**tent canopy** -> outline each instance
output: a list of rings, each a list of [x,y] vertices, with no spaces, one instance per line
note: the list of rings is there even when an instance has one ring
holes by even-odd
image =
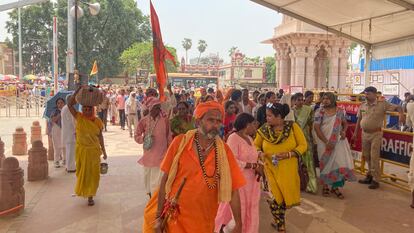
[[[23,7],[29,5],[39,3],[49,1],[47,0],[1,0],[0,8],[0,12],[3,11],[9,10],[15,8]]]
[[[317,0],[250,0],[262,5],[320,28],[332,33],[355,41],[367,47],[379,47],[407,40],[414,38],[414,0]]]

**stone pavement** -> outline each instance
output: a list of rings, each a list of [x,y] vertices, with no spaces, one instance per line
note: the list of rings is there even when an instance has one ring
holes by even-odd
[[[50,178],[45,181],[25,183],[26,197],[26,208],[22,215],[0,219],[0,233],[9,233],[13,232],[26,233],[81,233],[141,232],[142,216],[147,199],[143,184],[143,169],[136,163],[138,154],[142,154],[142,147],[134,142],[129,136],[128,131],[121,131],[119,127],[111,126],[105,136],[108,154],[109,172],[101,177],[100,187],[97,194],[95,207],[87,207],[86,200],[72,195],[75,182],[75,174],[66,174],[63,168],[55,169],[50,161],[49,174]],[[344,190],[345,200],[340,200],[334,197],[323,197],[319,195],[303,194],[302,205],[288,211],[287,218],[287,232],[298,233],[335,233],[380,233],[385,232],[405,233],[414,232],[414,210],[409,208],[410,196],[408,192],[383,184],[379,190],[370,190],[365,186],[355,183],[348,184]],[[0,123],[1,133],[10,129],[14,130],[17,125],[24,125],[26,132],[35,118],[20,118],[16,120],[1,118]],[[270,226],[271,217],[266,203],[262,199],[260,214],[260,232],[275,232]],[[20,166],[27,172],[27,156],[19,156]],[[11,141],[5,139],[7,151],[6,156],[10,156]]]

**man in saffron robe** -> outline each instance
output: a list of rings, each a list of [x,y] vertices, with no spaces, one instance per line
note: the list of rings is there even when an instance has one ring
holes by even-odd
[[[214,231],[216,213],[220,202],[230,202],[236,225],[232,232],[241,233],[240,199],[238,189],[246,183],[245,179],[230,148],[220,139],[219,134],[224,112],[223,106],[213,100],[198,105],[194,113],[199,128],[175,137],[167,152],[160,168],[164,173],[162,178],[159,192],[150,201],[145,209],[143,229],[143,233],[163,232],[166,227],[167,232],[182,233],[210,233]],[[160,226],[163,219],[163,208],[166,202],[175,196],[184,177],[186,181],[178,201],[179,211],[175,217],[168,221],[164,229]]]

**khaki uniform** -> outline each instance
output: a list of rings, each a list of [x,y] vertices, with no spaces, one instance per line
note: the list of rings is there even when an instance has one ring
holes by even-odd
[[[375,181],[379,181],[381,179],[380,162],[379,164],[381,144],[383,135],[382,129],[386,112],[389,111],[395,110],[397,106],[389,103],[385,101],[377,101],[372,104],[366,102],[361,105],[358,111],[358,115],[356,116],[360,119],[360,123],[362,130],[362,155],[368,163],[368,175],[371,175]]]

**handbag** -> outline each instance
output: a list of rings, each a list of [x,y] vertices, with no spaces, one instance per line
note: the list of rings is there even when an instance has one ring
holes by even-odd
[[[147,134],[145,134],[143,141],[143,148],[144,150],[148,150],[152,148],[153,142],[154,141],[153,134],[153,130],[156,126],[158,122],[159,119],[157,119],[157,120],[152,128],[149,125],[149,129]]]
[[[301,191],[305,191],[307,187],[309,181],[309,177],[306,165],[303,162],[302,155],[299,155],[298,158],[298,171],[300,179],[300,187]]]
[[[143,148],[144,150],[148,150],[151,149],[153,142],[152,132],[151,134],[147,134],[144,136],[143,143]]]

